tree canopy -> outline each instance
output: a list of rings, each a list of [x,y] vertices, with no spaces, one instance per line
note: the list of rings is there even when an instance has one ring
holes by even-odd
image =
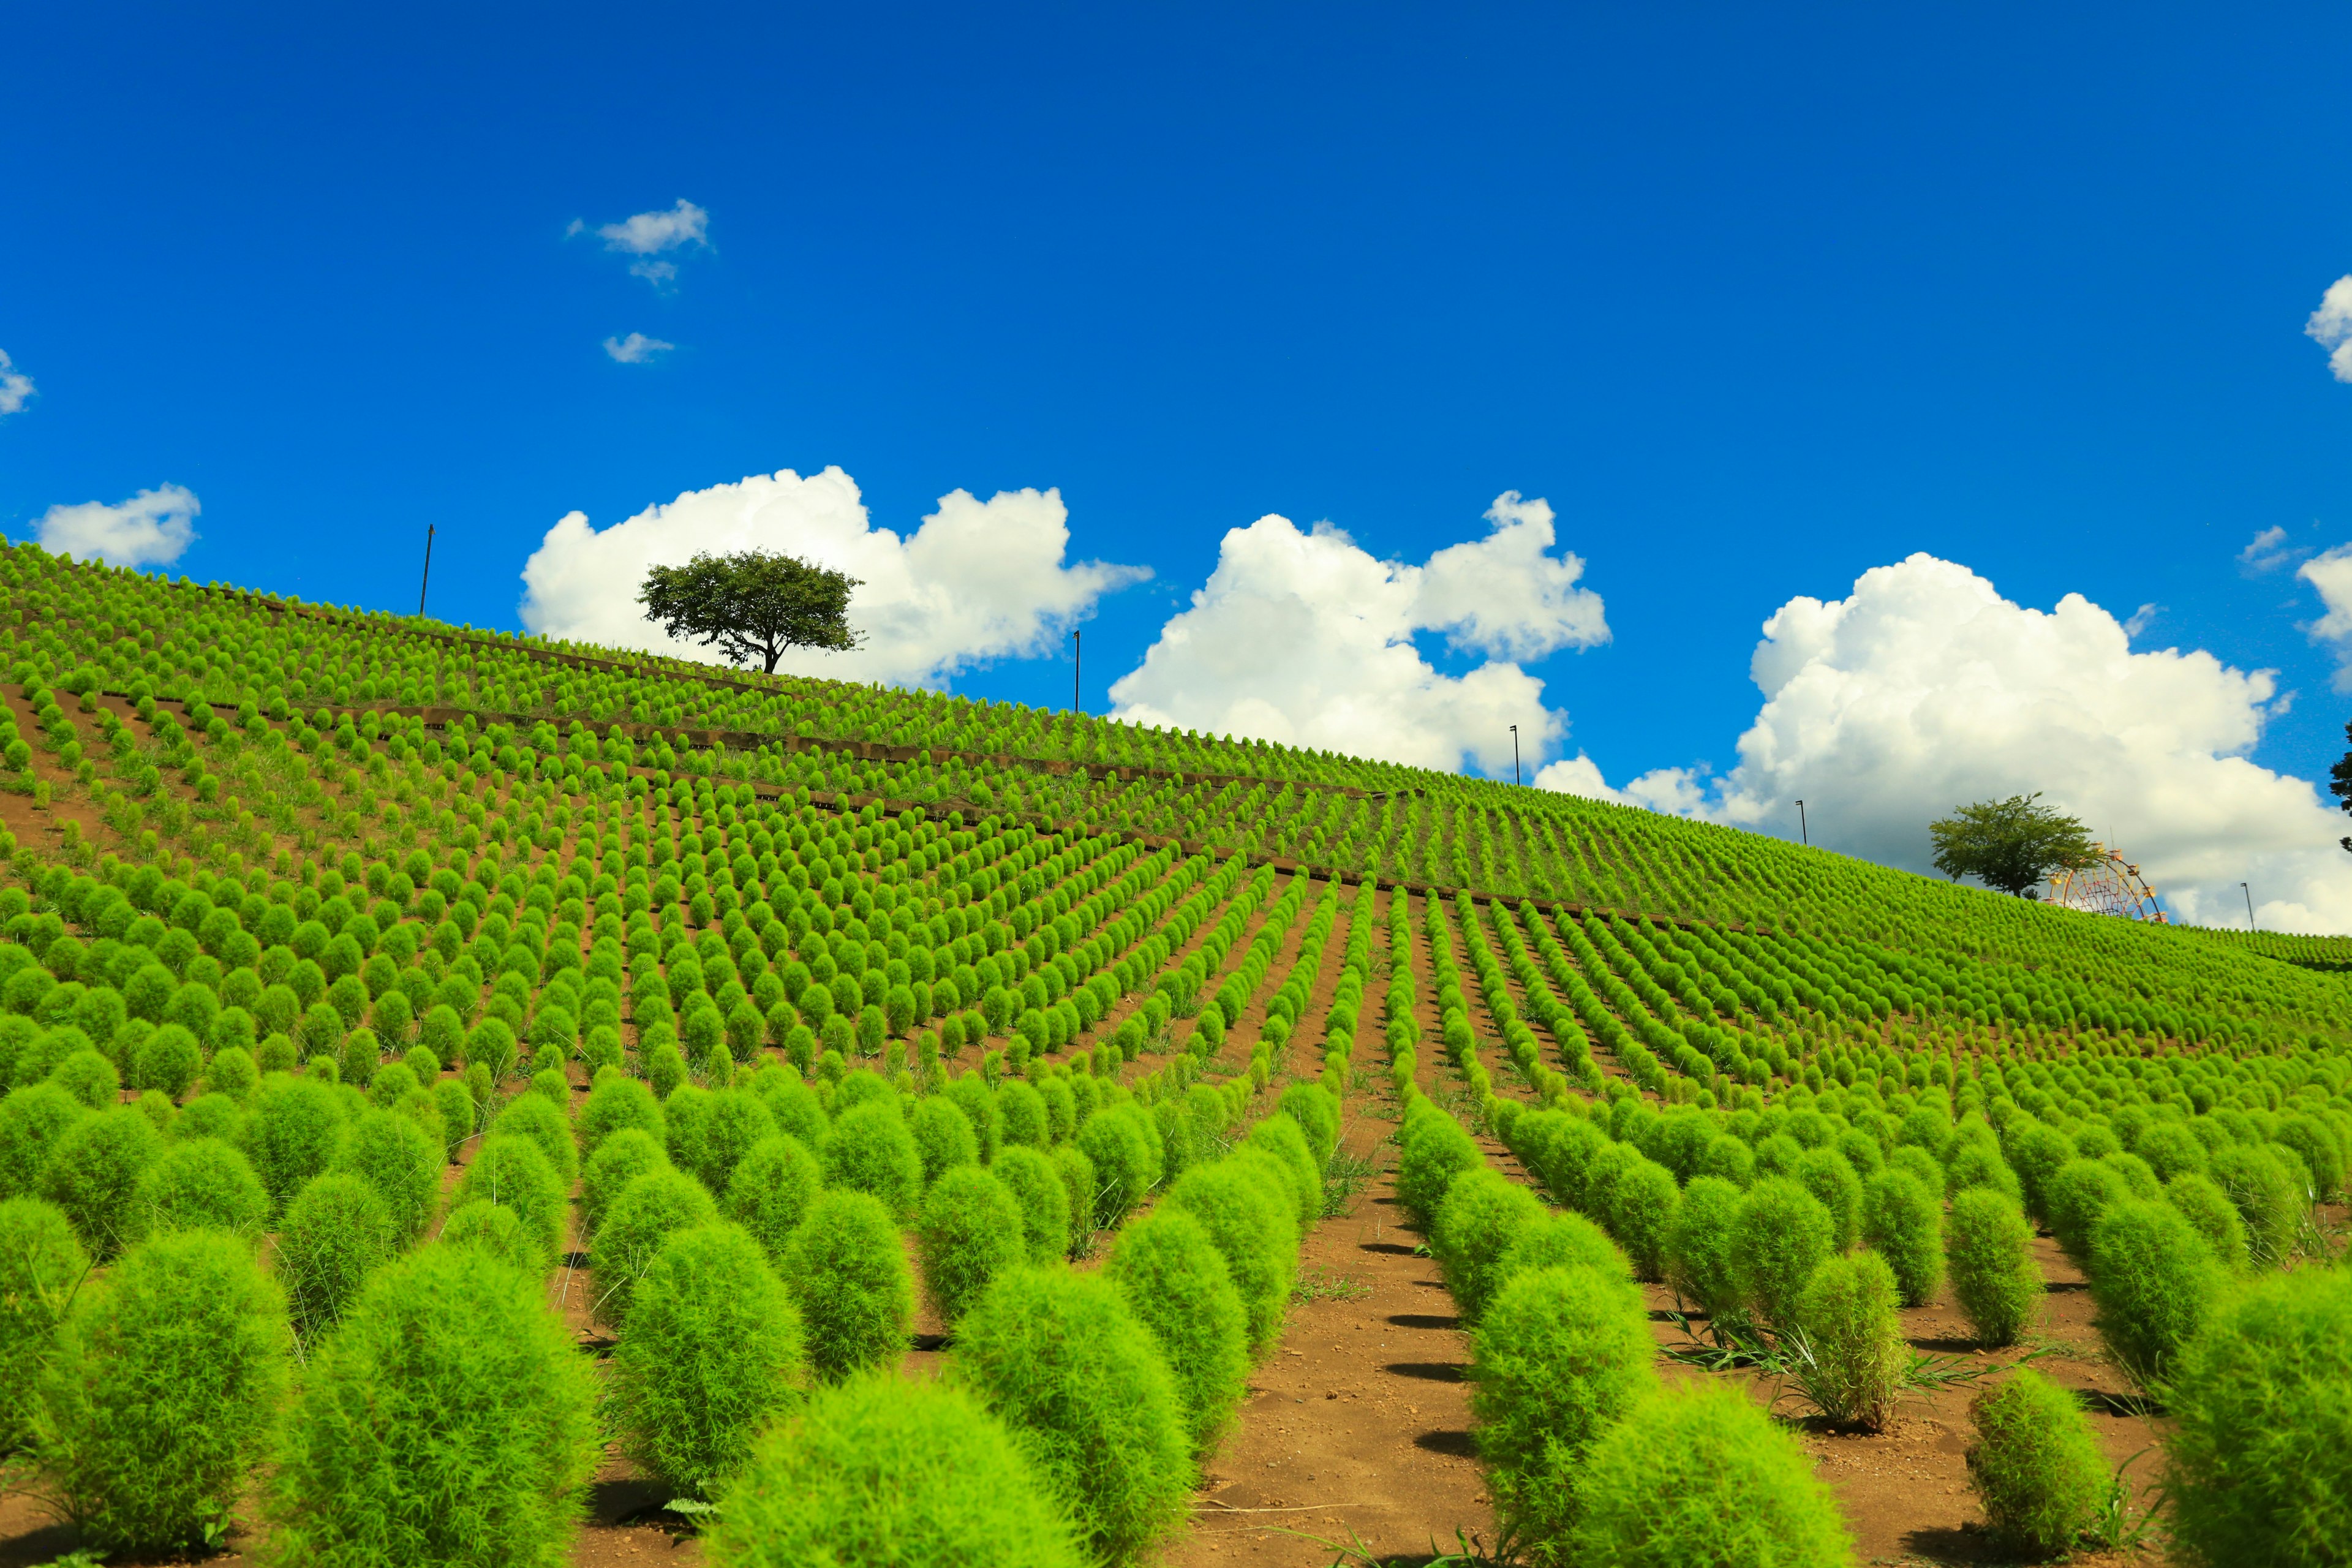
[[[862,581],[786,553],[754,549],[720,556],[699,552],[684,566],[651,566],[638,595],[647,619],[661,624],[667,635],[717,647],[730,661],[740,664],[760,660],[764,672],[772,673],[784,651],[796,646],[838,651],[857,647],[864,635],[849,624],[846,614],[850,594]]]
[[[1954,879],[1973,874],[1988,886],[2013,895],[2025,895],[2053,871],[2085,868],[2099,858],[2081,821],[2039,805],[2039,792],[1994,802],[1982,802],[1957,807],[1950,816],[1930,824],[1935,866]]]
[[[2352,814],[2352,752],[2348,752],[2331,767],[2330,792],[2337,797],[2341,809]],[[2338,841],[2347,851],[2352,851],[2352,836],[2347,836]],[[2352,742],[2352,723],[2347,723],[2346,730],[2347,742]]]

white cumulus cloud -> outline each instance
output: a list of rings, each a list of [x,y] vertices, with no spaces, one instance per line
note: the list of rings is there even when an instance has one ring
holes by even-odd
[[[2352,690],[2352,543],[2326,551],[2298,567],[2297,577],[2311,584],[2326,606],[2326,615],[2304,627],[2314,638],[2334,644],[2340,662],[2333,682],[2336,690]]]
[[[849,620],[866,634],[866,646],[846,653],[793,650],[778,668],[790,673],[930,686],[977,663],[1045,652],[1104,595],[1147,577],[1148,569],[1095,562],[1067,563],[1067,512],[1057,489],[999,492],[984,503],[962,489],[952,492],[908,536],[873,526],[855,481],[836,466],[805,478],[789,469],[686,493],[599,531],[577,510],[558,521],[523,567],[522,619],[535,633],[718,662],[716,650],[669,639],[644,616],[635,595],[650,565],[682,563],[698,552],[781,551],[864,580],[850,600]]]
[[[2294,559],[2296,552],[2288,544],[2288,531],[2282,526],[2273,525],[2258,532],[2238,554],[2237,559],[2242,570],[2249,574],[2264,574]]]
[[[2078,594],[2046,613],[2017,605],[1968,568],[1922,553],[1864,574],[1845,600],[1792,599],[1766,622],[1750,668],[1765,700],[1729,774],[1674,809],[1793,837],[1795,799],[1807,800],[1813,843],[1918,870],[1930,870],[1927,823],[1965,802],[2034,791],[2134,857],[2180,917],[2214,923],[2243,922],[2238,881],[2250,881],[2265,928],[2352,932],[2352,859],[2336,845],[2345,825],[2309,782],[2261,767],[2243,754],[2258,742],[2275,689],[2272,671],[2238,671],[2202,651],[2132,651],[2125,626]],[[1647,774],[1652,795],[1688,774]]]
[[[674,349],[676,344],[633,331],[625,339],[608,337],[604,341],[604,350],[612,360],[624,364],[635,364],[646,363],[658,353]]]
[[[2330,351],[2329,363],[2331,372],[2338,381],[2352,382],[2352,273],[2333,282],[2325,292],[2320,307],[2308,318],[2305,333]]]
[[[1491,658],[1459,677],[1443,674],[1423,658],[1412,639],[1418,631],[1447,632],[1456,646],[1521,658],[1607,640],[1601,597],[1576,584],[1583,563],[1546,554],[1555,539],[1550,508],[1506,493],[1488,512],[1489,536],[1439,551],[1423,567],[1378,560],[1328,522],[1304,531],[1277,514],[1227,531],[1209,581],[1165,626],[1140,666],[1111,687],[1117,717],[1139,723],[1186,728],[1453,770],[1467,753],[1489,773],[1509,770],[1515,722],[1526,761],[1533,764],[1564,731],[1563,716],[1542,706],[1543,682],[1505,658]]]
[[[15,369],[9,355],[5,352],[0,352],[0,417],[20,411],[36,392],[35,384],[30,377]]]
[[[689,247],[708,248],[709,213],[695,204],[681,198],[671,208],[637,213],[620,222],[601,226],[594,231],[605,243],[605,250],[634,257],[629,268],[630,274],[648,279],[658,288],[675,279],[677,269],[675,263],[661,258],[664,253]],[[585,226],[575,221],[567,233],[578,234]]]
[[[36,523],[37,536],[43,548],[84,561],[102,560],[112,565],[135,567],[167,564],[176,560],[196,537],[192,521],[201,510],[197,496],[184,487],[167,483],[111,506],[96,501],[50,507]]]

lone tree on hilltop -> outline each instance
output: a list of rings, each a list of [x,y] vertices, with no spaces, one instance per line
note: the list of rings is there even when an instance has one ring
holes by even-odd
[[[2094,863],[2099,857],[2080,820],[2037,805],[2039,792],[1996,802],[1981,802],[1956,808],[1952,816],[1929,825],[1936,851],[1933,864],[1954,879],[1973,874],[1988,886],[2013,895],[2026,896],[2044,878],[2055,870],[2079,868]]]
[[[845,616],[851,593],[862,581],[782,552],[753,550],[719,556],[699,552],[685,565],[650,567],[639,595],[648,620],[661,624],[667,634],[718,647],[730,660],[741,665],[759,658],[765,673],[772,673],[785,650],[797,647],[840,651],[856,647],[864,638]]]
[[[2352,752],[2347,752],[2344,757],[2334,763],[2331,769],[2330,792],[2337,797],[2341,809],[2352,814]],[[2352,835],[2338,840],[2346,851],[2352,851]],[[2352,722],[2346,725],[2347,740],[2352,742]]]

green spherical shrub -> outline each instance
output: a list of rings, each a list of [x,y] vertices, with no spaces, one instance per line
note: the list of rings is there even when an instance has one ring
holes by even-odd
[[[1229,1158],[1196,1167],[1179,1178],[1163,1199],[1163,1205],[1193,1216],[1223,1258],[1247,1314],[1251,1349],[1260,1354],[1272,1346],[1280,1329],[1295,1274],[1298,1241],[1287,1195],[1278,1183],[1240,1159]]]
[[[1540,1222],[1546,1215],[1542,1204],[1526,1189],[1490,1168],[1481,1166],[1462,1173],[1451,1184],[1429,1233],[1429,1246],[1465,1324],[1475,1324],[1502,1281],[1500,1262],[1507,1250],[1524,1230]]]
[[[978,1140],[968,1117],[954,1103],[940,1096],[928,1096],[918,1101],[908,1121],[919,1155],[925,1186],[936,1184],[947,1171],[960,1166],[977,1165],[979,1155]]]
[[[121,1081],[113,1062],[95,1048],[86,1046],[65,1056],[49,1072],[47,1080],[56,1084],[90,1110],[101,1110],[120,1102]]]
[[[1798,1300],[1814,1271],[1834,1253],[1835,1221],[1830,1211],[1803,1186],[1787,1177],[1762,1177],[1743,1194],[1734,1224],[1734,1255],[1743,1296],[1752,1312],[1778,1327],[1794,1323]]]
[[[164,1142],[151,1121],[134,1107],[119,1105],[109,1110],[81,1117],[58,1136],[40,1175],[39,1194],[63,1209],[92,1255],[101,1260],[116,1256],[139,1229],[139,1191],[145,1173],[164,1149]]]
[[[525,1136],[495,1134],[483,1141],[452,1197],[452,1210],[478,1201],[496,1202],[514,1211],[534,1240],[541,1269],[551,1268],[562,1252],[567,1215],[567,1192],[537,1143]]]
[[[2312,1199],[2300,1173],[2289,1169],[2293,1162],[2273,1147],[2237,1143],[2214,1152],[2210,1173],[2238,1209],[2247,1235],[2250,1254],[2256,1268],[2283,1268],[2294,1255]]]
[[[804,1369],[800,1317],[756,1241],[737,1226],[715,1225],[671,1233],[636,1288],[625,1336],[613,1357],[609,1401],[625,1450],[644,1470],[688,1496],[704,1497],[740,1468],[758,1433],[797,1403]]]
[[[217,1138],[242,1147],[243,1110],[236,1100],[222,1093],[208,1092],[198,1095],[180,1109],[168,1133],[174,1141],[191,1141],[201,1138]]]
[[[1728,1180],[1702,1175],[1694,1177],[1684,1191],[1674,1230],[1668,1240],[1666,1280],[1678,1298],[1696,1303],[1714,1321],[1744,1316],[1746,1294],[1738,1258],[1737,1222],[1743,1192]]]
[[[784,1256],[782,1276],[802,1314],[812,1364],[819,1377],[835,1382],[865,1369],[890,1366],[906,1349],[913,1320],[914,1288],[894,1215],[879,1199],[852,1188],[824,1191],[810,1205]]]
[[[1582,1267],[1547,1267],[1519,1272],[1504,1286],[1472,1334],[1472,1405],[1476,1437],[1500,1522],[1533,1565],[1566,1564],[1576,1509],[1576,1489],[1586,1454],[1601,1435],[1656,1388],[1653,1344],[1643,1312],[1619,1279]]]
[[[2255,1282],[2215,1313],[2178,1357],[2166,1393],[2175,1426],[2168,1444],[2172,1545],[2182,1561],[2206,1568],[2314,1568],[2340,1562],[2352,1532],[2352,1278],[2338,1268],[2305,1269]]]
[[[1624,1163],[1608,1189],[1606,1215],[1609,1228],[1641,1279],[1662,1279],[1666,1255],[1682,1194],[1672,1172],[1654,1160],[1637,1156]]]
[[[780,1132],[756,1142],[735,1166],[721,1207],[728,1218],[746,1230],[759,1243],[772,1265],[779,1265],[791,1238],[823,1185],[822,1169],[814,1155],[796,1138]]]
[[[1157,1343],[1109,1281],[1059,1267],[1015,1269],[1000,1277],[965,1321],[958,1337],[957,1372],[1016,1433],[1049,1488],[1069,1509],[1082,1532],[1113,1563],[1139,1562],[1180,1522],[1192,1484],[1191,1455],[1174,1385]]]
[[[2078,1159],[2067,1163],[2050,1177],[2045,1187],[2044,1205],[2052,1232],[2066,1254],[2079,1262],[2088,1258],[2092,1230],[2099,1217],[2113,1205],[2128,1200],[2131,1195],[2125,1175],[2103,1161]]]
[[[1277,1102],[1280,1110],[1290,1116],[1307,1136],[1318,1173],[1328,1167],[1337,1151],[1341,1128],[1341,1107],[1338,1097],[1321,1084],[1300,1081],[1286,1087]]]
[[[1832,1425],[1870,1432],[1882,1430],[1912,1363],[1898,1316],[1899,1288],[1892,1269],[1877,1254],[1861,1252],[1829,1258],[1814,1272],[1797,1301],[1794,1322],[1799,1385]]]
[[[1009,1079],[996,1086],[995,1100],[1003,1120],[1002,1142],[1007,1146],[1044,1147],[1051,1142],[1045,1102],[1035,1088],[1024,1079]]]
[[[534,1142],[561,1184],[567,1191],[579,1174],[579,1153],[567,1116],[546,1098],[532,1092],[514,1096],[492,1121],[488,1131],[488,1138],[522,1137]]]
[[[477,1101],[469,1086],[458,1078],[445,1078],[436,1081],[429,1092],[431,1101],[440,1119],[446,1162],[455,1163],[464,1146],[476,1134],[478,1115]]]
[[[452,1213],[444,1224],[437,1241],[448,1247],[473,1247],[484,1249],[509,1267],[534,1276],[544,1272],[537,1244],[514,1211],[500,1204],[477,1200]]]
[[[1496,1267],[1498,1280],[1506,1282],[1520,1272],[1541,1268],[1586,1268],[1599,1271],[1636,1300],[1641,1293],[1633,1281],[1632,1267],[1624,1254],[1600,1226],[1583,1215],[1566,1211],[1548,1211],[1537,1222],[1523,1227],[1507,1247]]]
[[[102,1284],[85,1288],[58,1335],[55,1353],[41,1375],[32,1447],[62,1515],[80,1527],[85,1543],[103,1552],[155,1552],[205,1545],[205,1532],[234,1507],[267,1436],[288,1378],[288,1338],[282,1301],[243,1238],[201,1228],[157,1236],[129,1250]]]
[[[641,1173],[625,1185],[597,1225],[588,1262],[593,1279],[593,1315],[615,1328],[625,1328],[636,1288],[670,1235],[677,1231],[714,1224],[719,1218],[718,1206],[706,1187],[691,1176],[666,1164]]]
[[[667,1139],[662,1106],[644,1081],[613,1075],[600,1079],[592,1089],[579,1112],[577,1131],[583,1156],[591,1160],[608,1137],[625,1129],[636,1129],[648,1134],[658,1144]]]
[[[251,1240],[259,1236],[269,1217],[271,1205],[268,1195],[242,1152],[221,1140],[211,1138],[172,1142],[143,1173],[131,1224],[136,1236],[209,1226]]]
[[[668,1166],[668,1159],[661,1144],[646,1129],[626,1126],[609,1134],[585,1163],[581,1184],[580,1226],[583,1238],[592,1238],[610,1208],[631,1181],[646,1172]]]
[[[0,1197],[37,1195],[41,1176],[61,1135],[90,1114],[89,1109],[56,1085],[45,1082],[10,1091],[0,1102]]]
[[[1970,1406],[1978,1438],[1966,1454],[1968,1468],[1992,1534],[2004,1548],[2036,1560],[2060,1556],[2072,1550],[2095,1524],[2110,1489],[2110,1472],[2099,1443],[2074,1394],[2030,1368],[2019,1368],[2008,1381],[1978,1395]]]
[[[1048,1152],[1048,1158],[1070,1202],[1069,1228],[1072,1256],[1083,1256],[1090,1251],[1096,1228],[1094,1218],[1101,1199],[1100,1187],[1091,1159],[1073,1143],[1055,1144]]]
[[[1717,1136],[1706,1145],[1697,1161],[1695,1174],[1723,1180],[1742,1190],[1753,1183],[1756,1174],[1753,1150],[1738,1138],[1724,1133]]]
[[[1115,1229],[1145,1197],[1160,1174],[1155,1132],[1148,1121],[1127,1108],[1089,1118],[1076,1132],[1074,1144],[1089,1160],[1095,1177],[1096,1207],[1092,1218],[1095,1227]],[[1285,1194],[1285,1206],[1290,1206],[1290,1198]]]
[[[1011,1193],[1020,1209],[1028,1261],[1041,1264],[1066,1258],[1070,1249],[1071,1200],[1052,1159],[1033,1147],[1007,1142],[988,1169]]]
[[[2221,1187],[2204,1174],[2184,1170],[2166,1184],[2165,1197],[2187,1219],[2213,1251],[2217,1258],[2233,1274],[2242,1274],[2251,1265],[2250,1242],[2240,1213]]]
[[[1834,1149],[1825,1146],[1806,1150],[1795,1162],[1794,1178],[1831,1213],[1834,1225],[1833,1249],[1842,1252],[1851,1249],[1860,1241],[1864,1192],[1862,1182],[1849,1162]]]
[[[152,1032],[137,1047],[132,1071],[133,1088],[159,1090],[175,1100],[187,1091],[203,1068],[203,1054],[196,1037],[185,1028],[176,1024],[165,1024]]]
[[[362,1176],[348,1171],[330,1171],[309,1183],[288,1207],[276,1237],[277,1272],[295,1330],[306,1342],[333,1328],[369,1276],[397,1252],[398,1237],[391,1212],[378,1189]]]
[[[0,1201],[0,1453],[16,1448],[26,1439],[37,1377],[49,1354],[65,1311],[89,1271],[89,1260],[64,1213],[52,1204],[28,1197]]]
[[[925,1199],[916,1229],[919,1264],[926,1292],[942,1325],[950,1332],[997,1276],[1027,1261],[1020,1207],[1010,1192],[985,1169],[974,1163],[951,1166],[934,1182]]]
[[[1484,1157],[1467,1132],[1444,1110],[1426,1100],[1415,1098],[1406,1110],[1396,1172],[1396,1194],[1414,1224],[1425,1229],[1433,1223],[1448,1186],[1458,1173],[1483,1164]]]
[[[1164,1205],[1124,1228],[1103,1271],[1157,1343],[1171,1373],[1188,1436],[1196,1453],[1206,1453],[1231,1417],[1245,1390],[1249,1362],[1247,1313],[1223,1257],[1198,1221],[1183,1211]]]
[[[364,1568],[392,1563],[462,1565],[466,1568],[558,1568],[569,1563],[583,1489],[600,1460],[593,1373],[560,1315],[545,1304],[539,1281],[478,1247],[427,1246],[394,1260],[369,1280],[306,1373],[304,1389],[283,1422],[268,1492],[268,1561],[284,1568]]]
[[[332,1088],[314,1079],[274,1076],[262,1080],[249,1098],[244,1131],[244,1150],[280,1213],[296,1192],[331,1163],[343,1131],[342,1109]]]
[[[384,1203],[395,1246],[405,1247],[424,1235],[438,1208],[444,1158],[435,1138],[413,1118],[390,1110],[370,1110],[352,1119],[331,1169],[354,1174],[373,1186]]]
[[[434,1005],[426,1011],[418,1026],[419,1047],[433,1054],[441,1071],[453,1067],[464,1054],[465,1026],[462,1017],[453,1006],[445,1003]]]
[[[2160,1201],[2126,1200],[2111,1205],[2093,1227],[2088,1269],[2092,1295],[2098,1310],[2096,1324],[2118,1364],[2145,1387],[2162,1383],[2175,1355],[2196,1333],[2213,1310],[2228,1283],[2228,1274],[2200,1235],[2176,1209]]]
[[[881,1201],[894,1219],[912,1216],[923,1185],[920,1154],[895,1101],[871,1100],[850,1108],[835,1118],[820,1154],[827,1185],[867,1194]]]
[[[857,1568],[935,1564],[968,1568],[1079,1568],[1084,1563],[1063,1510],[1047,1495],[1038,1474],[1004,1427],[968,1391],[935,1381],[872,1376],[814,1392],[801,1414],[775,1426],[755,1447],[742,1474],[723,1489],[721,1513],[702,1538],[711,1568],[803,1568],[819,1563]]]
[[[1931,1303],[1942,1290],[1945,1264],[1942,1203],[1910,1172],[1889,1168],[1872,1176],[1864,1183],[1863,1240],[1887,1261],[1898,1283],[1904,1306],[1917,1307]]]
[[[1321,1215],[1323,1205],[1322,1169],[1303,1130],[1287,1114],[1278,1113],[1259,1120],[1242,1141],[1241,1148],[1263,1151],[1276,1157],[1291,1178],[1296,1194],[1297,1220],[1302,1233],[1312,1227]]]
[[[1740,1568],[1842,1568],[1849,1562],[1850,1540],[1829,1489],[1815,1476],[1811,1459],[1793,1436],[1778,1428],[1742,1390],[1703,1381],[1671,1386],[1633,1408],[1590,1448],[1577,1495],[1578,1517],[1566,1560],[1585,1568],[1690,1568],[1694,1564],[1738,1564]]]
[[[1998,1148],[1988,1142],[1976,1142],[1958,1150],[1948,1166],[1931,1170],[1924,1168],[1914,1171],[1925,1181],[1933,1176],[1948,1196],[1982,1186],[1998,1192],[2023,1208],[2023,1183],[2012,1167],[2003,1160]],[[1921,1153],[1927,1166],[1934,1166],[1934,1161]]]
[[[1995,1346],[2012,1344],[2036,1319],[2046,1289],[2032,1251],[2033,1230],[2016,1201],[1994,1187],[1980,1186],[1960,1190],[1951,1200],[1946,1250],[1948,1275],[1955,1298],[1981,1343]]]
[[[751,1147],[779,1133],[773,1119],[761,1099],[746,1088],[729,1088],[707,1094],[687,1115],[671,1115],[670,1157],[673,1163],[697,1175],[714,1194],[725,1194],[737,1165]],[[673,1098],[672,1105],[686,1092]]]

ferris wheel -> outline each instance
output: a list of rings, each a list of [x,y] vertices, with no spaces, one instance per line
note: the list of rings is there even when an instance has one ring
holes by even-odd
[[[2138,865],[2126,861],[2118,850],[2095,843],[2092,847],[2096,857],[2087,867],[2057,872],[2050,878],[2045,901],[2076,910],[2168,924],[2153,889],[2141,875]]]

